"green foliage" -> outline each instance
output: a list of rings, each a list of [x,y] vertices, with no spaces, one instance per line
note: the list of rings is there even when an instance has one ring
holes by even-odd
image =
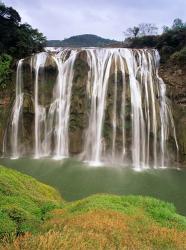
[[[171,60],[176,63],[179,64],[185,64],[186,60],[186,47],[185,47],[179,51],[174,53],[174,54],[171,55]]]
[[[28,231],[37,231],[39,226],[41,222],[44,218],[46,213],[51,210],[55,208],[60,206],[61,202],[61,198],[57,192],[52,188],[44,184],[37,182],[34,178],[30,177],[9,169],[0,166],[0,230],[0,237],[6,234],[14,233],[19,234]]]
[[[173,228],[175,227],[179,229],[186,229],[186,218],[182,216],[177,214],[174,206],[170,203],[158,200],[154,198],[149,197],[137,196],[127,196],[105,195],[94,195],[87,198],[66,205],[64,209],[66,211],[62,216],[72,216],[72,215],[85,213],[90,211],[103,209],[104,210],[110,210],[124,213],[125,214],[133,216],[142,214],[146,217],[153,220],[158,223],[159,223],[163,226]]]
[[[174,27],[175,28],[169,28],[165,26],[164,31],[162,35],[154,36],[145,36],[133,38],[130,38],[126,39],[124,44],[128,47],[135,48],[156,48],[159,50],[161,58],[161,62],[165,62],[170,59],[173,54],[180,51],[180,53],[176,54],[175,57],[173,56],[177,61],[178,62],[183,65],[185,64],[184,55],[184,48],[186,45],[186,27],[185,25],[181,26],[176,26],[176,23]]]
[[[177,52],[186,46],[186,27],[182,27],[184,28],[176,29],[171,29],[159,36],[158,41],[156,46],[159,50],[162,57],[162,61],[164,62],[164,61],[168,60],[173,53]]]
[[[148,47],[153,48],[151,47],[156,47],[158,40],[158,36],[141,36],[143,37],[130,38],[126,39],[125,43],[127,44],[127,47],[136,48],[141,48]]]
[[[0,86],[1,90],[3,87],[3,89],[7,87],[7,82],[9,79],[11,71],[10,66],[11,66],[12,58],[12,57],[6,54],[2,54],[0,57]]]
[[[4,4],[0,2],[0,15],[1,19],[2,17],[11,22],[15,24],[19,24],[17,23],[21,22],[21,18],[19,14],[16,10],[11,7],[6,7]]]
[[[186,23],[182,23],[184,22],[179,18],[175,18],[177,19],[174,19],[172,27],[173,30],[183,29],[182,28],[186,27]]]
[[[42,51],[45,45],[46,39],[37,29],[33,29],[29,24],[21,24],[21,17],[20,17],[18,12],[11,7],[6,7],[4,4],[0,3],[0,35],[1,33],[0,40],[0,54],[5,53],[10,55],[16,58],[20,58],[25,57],[32,54],[33,53],[37,52]]]

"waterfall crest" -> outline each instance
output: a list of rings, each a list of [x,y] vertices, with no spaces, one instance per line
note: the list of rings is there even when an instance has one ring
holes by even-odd
[[[71,127],[72,114],[71,105],[72,96],[76,96],[76,92],[72,92],[76,77],[80,77],[80,63],[82,62],[87,65],[88,70],[83,74],[86,80],[85,89],[85,94],[81,96],[86,100],[84,110],[87,119],[86,126],[81,128],[81,134],[83,138],[83,148],[80,156],[91,165],[99,165],[106,161],[128,165],[132,165],[136,170],[140,170],[150,167],[156,168],[161,167],[165,167],[170,155],[168,144],[169,138],[173,138],[176,151],[178,151],[178,145],[172,112],[170,102],[166,95],[166,86],[158,74],[159,60],[159,53],[155,50],[136,50],[120,48],[115,48],[111,49],[107,48],[82,48],[80,49],[63,49],[59,52],[44,52],[34,55],[32,59],[31,68],[35,71],[33,96],[34,104],[34,148],[30,149],[30,152],[34,152],[34,157],[37,158],[50,156],[56,159],[60,159],[71,155],[70,147],[71,143],[70,133],[73,134]],[[20,60],[17,67],[16,90],[16,99],[12,109],[11,122],[11,136],[4,139],[4,145],[8,144],[7,140],[11,140],[10,145],[9,153],[13,158],[17,158],[21,156],[19,149],[19,132],[20,114],[22,111],[24,120],[24,103],[23,99],[24,93],[24,86],[22,66],[24,61]],[[51,100],[43,104],[40,100],[40,85],[42,80],[39,75],[44,74],[43,68],[47,71],[47,61],[52,61],[53,66],[58,71],[53,86],[52,95]]]

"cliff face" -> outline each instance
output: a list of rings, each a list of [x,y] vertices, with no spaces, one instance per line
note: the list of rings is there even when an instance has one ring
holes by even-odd
[[[9,89],[8,91],[1,91],[0,94],[0,155],[2,154],[3,148],[3,141],[4,133],[6,125],[8,122],[8,118],[12,104],[14,97],[15,97],[13,89]]]
[[[186,162],[186,66],[183,66],[177,65],[172,62],[167,62],[169,63],[163,64],[161,65],[160,70],[160,75],[163,79],[167,87],[167,96],[171,99],[172,103],[172,109],[175,121],[176,130],[179,147],[179,161],[183,162],[184,165]]]

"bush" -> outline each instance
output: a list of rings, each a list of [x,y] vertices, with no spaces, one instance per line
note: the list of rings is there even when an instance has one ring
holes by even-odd
[[[186,47],[185,47],[179,51],[174,53],[171,57],[171,61],[175,62],[179,64],[183,64],[184,65],[186,61]]]
[[[7,87],[9,78],[10,78],[11,69],[10,68],[12,61],[12,57],[10,55],[4,54],[0,56],[0,88],[3,89]]]

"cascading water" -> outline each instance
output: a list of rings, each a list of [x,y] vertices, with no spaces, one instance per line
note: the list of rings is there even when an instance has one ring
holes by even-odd
[[[156,75],[159,81],[160,87],[159,85],[160,90],[159,90],[161,101],[160,117],[162,126],[161,127],[161,166],[163,169],[165,162],[165,154],[168,154],[166,145],[166,141],[168,140],[170,130],[172,127],[173,135],[177,150],[177,154],[179,150],[178,142],[177,141],[176,132],[175,128],[174,121],[171,109],[171,106],[167,97],[166,96],[166,87],[162,79],[159,77],[158,72],[158,68],[160,59],[159,55],[157,51],[155,51],[156,65],[157,63],[156,71]]]
[[[53,101],[49,108],[48,117],[47,132],[45,142],[46,153],[51,154],[52,134],[54,135],[54,151],[53,155],[55,159],[61,159],[69,156],[68,147],[69,149],[68,140],[68,132],[69,120],[70,104],[71,92],[73,77],[73,68],[76,57],[77,52],[75,51],[64,50],[53,56],[55,62],[56,62],[58,73],[56,84],[54,88],[53,97]]]
[[[166,87],[163,81],[158,75],[159,59],[159,53],[155,50],[151,50],[109,49],[83,48],[81,49],[64,49],[59,52],[45,53],[39,53],[33,57],[33,61],[31,66],[35,68],[34,95],[34,119],[35,129],[34,133],[35,141],[34,145],[35,158],[39,158],[45,156],[51,156],[57,159],[69,156],[69,130],[71,119],[71,96],[77,93],[72,91],[74,84],[74,77],[77,76],[76,61],[81,60],[88,65],[88,69],[85,73],[86,85],[86,95],[82,96],[88,105],[84,107],[87,118],[86,127],[80,129],[83,136],[83,160],[87,161],[92,165],[99,165],[103,162],[109,159],[113,163],[123,163],[126,165],[132,165],[134,169],[139,170],[149,167],[165,167],[169,154],[167,143],[170,136],[174,138],[175,146],[178,151],[178,146],[175,127],[169,101],[166,95]],[[19,79],[23,78],[21,69],[22,61],[20,61],[17,68],[16,101],[13,109],[11,138],[12,138],[11,156],[15,157],[19,157],[18,149],[19,145],[18,135],[20,115],[21,110],[24,110],[23,95],[22,89],[19,84],[25,84]],[[45,67],[45,63],[48,58],[54,63],[57,70],[56,81],[54,85],[52,101],[48,104],[41,104],[39,100],[40,92],[40,84],[39,75],[43,73],[40,69]]]
[[[41,141],[42,139],[41,140],[42,129],[44,129],[46,116],[46,111],[44,107],[39,104],[39,72],[40,68],[44,68],[44,66],[46,62],[47,57],[47,53],[43,52],[35,55],[33,62],[35,70],[35,77],[34,96],[34,100],[35,118],[35,156],[34,156],[36,159],[42,157],[44,153]],[[43,125],[44,123],[44,127]]]
[[[115,155],[115,151],[116,137],[117,121],[117,56],[115,56],[114,59],[114,68],[115,66],[114,75],[114,99],[113,112],[112,117],[113,115],[112,124],[113,130],[112,147],[112,158],[114,161]]]
[[[86,160],[90,161],[90,165],[99,165],[100,163],[103,143],[102,136],[102,124],[103,124],[105,104],[107,87],[112,59],[112,54],[110,50],[100,50],[102,51],[87,50],[88,56],[88,62],[90,66],[90,70],[94,72],[89,75],[88,83],[92,86],[88,88],[91,89],[91,107],[89,121],[89,126],[87,132],[85,146],[85,154]]]
[[[20,116],[23,104],[23,99],[24,95],[22,87],[23,83],[23,76],[22,71],[23,59],[20,59],[18,63],[16,77],[16,97],[14,105],[12,111],[12,121],[11,140],[11,144],[12,154],[12,158],[15,159],[19,158],[20,154],[19,150],[19,146],[18,142],[19,138],[18,136],[19,128]]]

